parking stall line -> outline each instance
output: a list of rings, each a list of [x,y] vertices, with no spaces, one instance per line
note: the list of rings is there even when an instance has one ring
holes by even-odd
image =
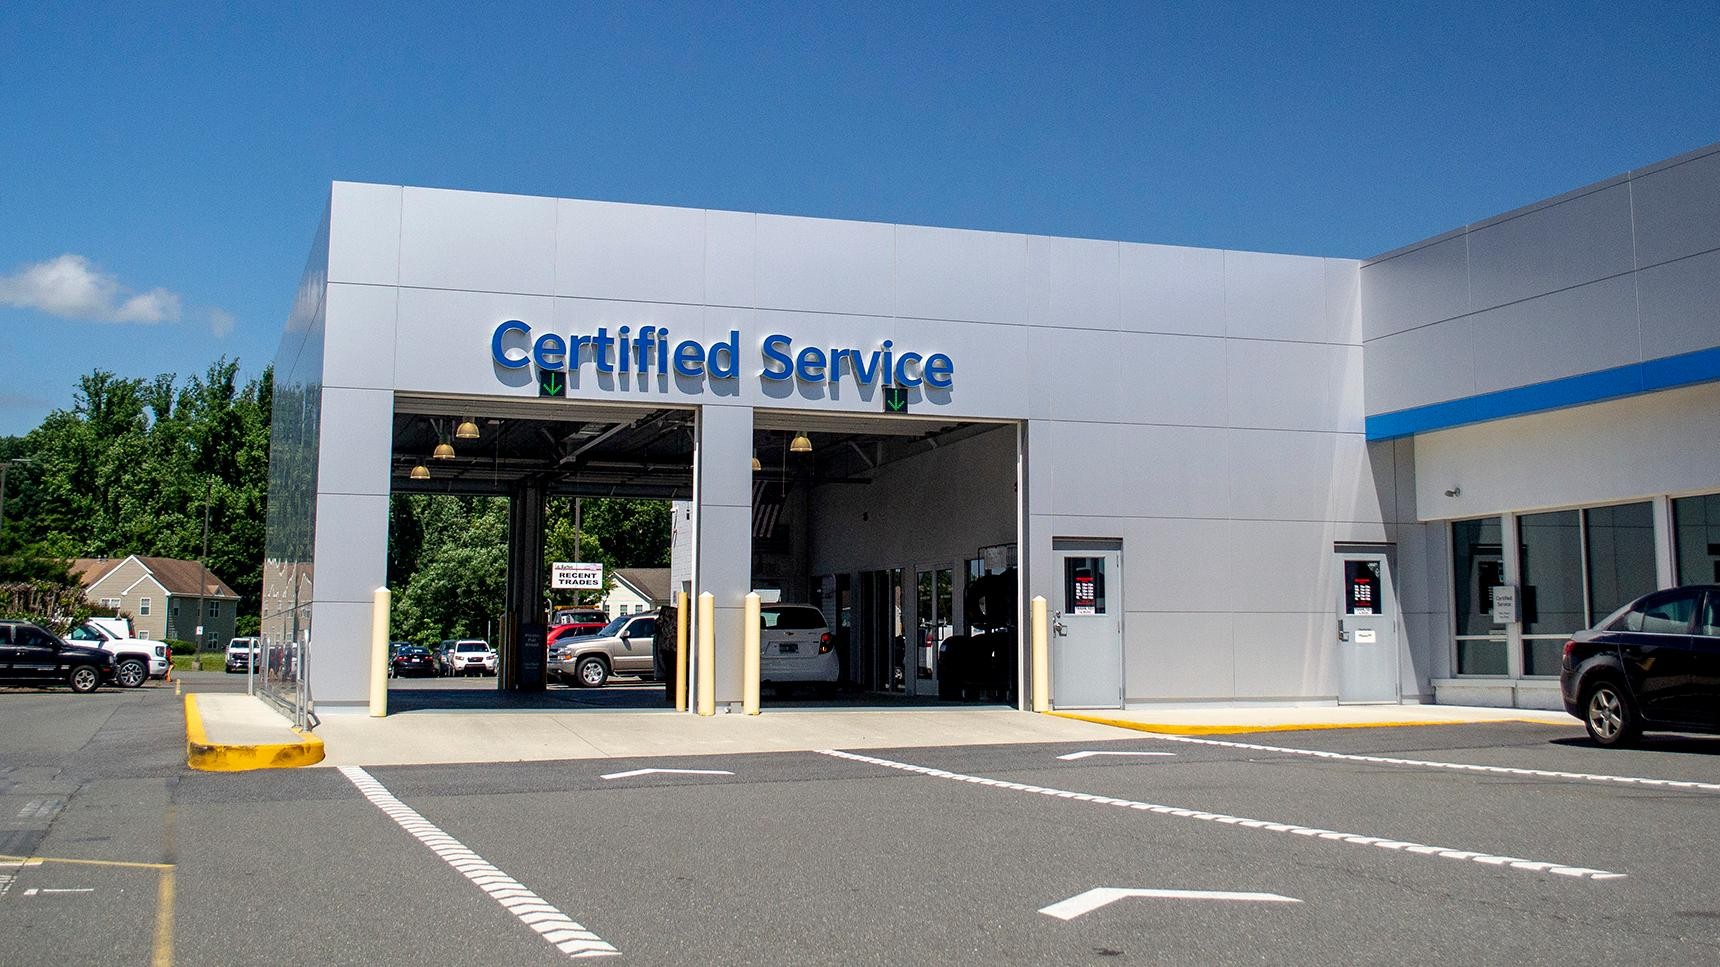
[[[620,951],[468,848],[391,794],[382,784],[360,767],[340,767],[341,771],[365,797],[399,825],[499,903],[525,925],[568,956],[578,958],[618,955]]]
[[[1147,737],[1158,740],[1245,750],[1296,755],[1321,759],[1481,773],[1557,779],[1710,792],[1720,792],[1720,784],[1701,782],[1523,768],[1447,762],[1302,749],[1166,734],[1142,733]]]
[[[837,750],[818,750],[824,755],[932,777],[1045,796],[1138,810],[1220,824],[1374,847],[1402,853],[1468,861],[1491,866],[1591,880],[1612,880],[1625,878],[1627,874],[1548,861],[1540,861],[1318,828],[1097,795],[959,773]]]

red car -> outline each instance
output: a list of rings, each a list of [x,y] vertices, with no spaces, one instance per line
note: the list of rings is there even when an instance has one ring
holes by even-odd
[[[606,626],[607,621],[577,621],[553,626],[550,630],[547,639],[547,644],[554,646],[561,638],[573,638],[586,637],[597,634]]]

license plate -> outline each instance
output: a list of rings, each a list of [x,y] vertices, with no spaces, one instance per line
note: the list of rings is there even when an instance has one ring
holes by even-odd
[[[794,654],[798,653],[799,649],[798,643],[790,642],[782,642],[778,644],[778,654]]]

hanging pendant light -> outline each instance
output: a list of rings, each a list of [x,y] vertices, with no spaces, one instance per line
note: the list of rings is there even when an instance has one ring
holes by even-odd
[[[430,472],[426,466],[420,463],[412,468],[410,472],[410,479],[416,481],[429,480],[431,476]]]
[[[751,471],[758,472],[763,469],[762,464],[757,454],[756,448],[755,447],[751,460]]]
[[[463,440],[476,440],[480,438],[480,430],[477,424],[471,419],[468,419],[459,424],[455,432],[455,438]]]
[[[811,453],[813,449],[812,444],[808,436],[803,431],[797,433],[790,443],[789,450],[794,453]]]
[[[437,444],[433,452],[432,457],[438,460],[452,460],[456,456],[454,448],[448,443],[442,442]]]

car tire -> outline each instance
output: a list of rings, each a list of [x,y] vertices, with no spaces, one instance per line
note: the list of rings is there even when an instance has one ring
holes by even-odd
[[[115,668],[115,683],[124,688],[139,688],[148,680],[149,674],[147,666],[143,660],[136,658],[127,658],[119,660]]]
[[[575,678],[582,687],[600,687],[606,683],[609,673],[607,665],[601,658],[594,656],[588,656],[581,659],[576,666]]]
[[[1582,705],[1585,727],[1593,742],[1603,747],[1622,747],[1634,743],[1641,733],[1640,720],[1628,691],[1612,678],[1602,678],[1586,688]]]
[[[81,665],[73,668],[68,675],[67,683],[73,692],[81,694],[93,693],[99,688],[101,677],[100,671],[96,666],[88,665]]]

